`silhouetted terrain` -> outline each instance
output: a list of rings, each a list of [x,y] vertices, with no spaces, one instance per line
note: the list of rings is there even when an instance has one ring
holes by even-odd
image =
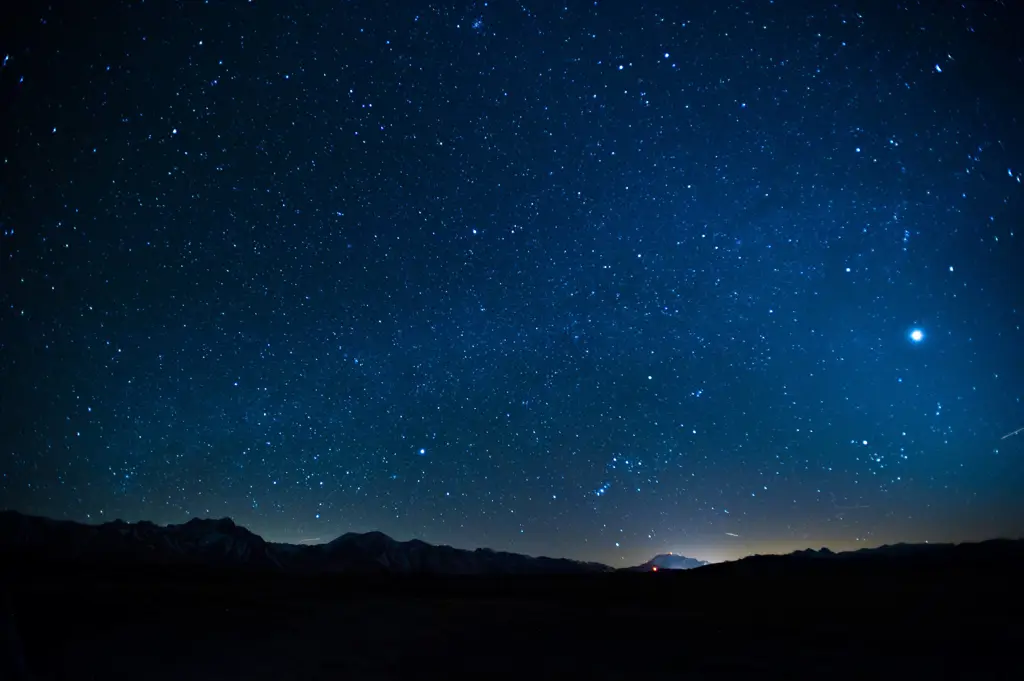
[[[113,558],[126,563],[154,565],[202,565],[210,567],[295,572],[304,574],[345,572],[403,574],[550,574],[612,571],[605,565],[479,549],[472,551],[432,545],[416,540],[404,542],[397,541],[380,532],[347,533],[326,544],[300,545],[269,542],[229,519],[193,519],[184,524],[160,526],[148,522],[130,523],[119,521],[96,525],[54,520],[7,511],[0,513],[0,543],[36,560],[47,561],[108,562]]]
[[[810,550],[785,556],[761,556],[688,570],[606,572],[588,567],[571,573],[446,574],[380,569],[335,573],[287,569],[263,556],[278,556],[280,549],[225,521],[199,521],[176,527],[177,545],[205,551],[206,560],[143,560],[115,540],[110,554],[83,550],[77,525],[44,521],[48,530],[35,534],[35,519],[5,513],[2,520],[4,666],[0,678],[68,679],[227,679],[541,678],[634,679],[657,673],[676,678],[1020,678],[1021,578],[1024,573],[1024,542],[1003,540],[961,545],[896,546],[843,554]],[[237,537],[240,545],[193,537],[194,529],[215,527],[218,535]],[[372,544],[371,555],[389,543],[372,534],[342,536]],[[141,534],[151,539],[162,534],[145,526]],[[237,559],[256,556],[258,567]]]

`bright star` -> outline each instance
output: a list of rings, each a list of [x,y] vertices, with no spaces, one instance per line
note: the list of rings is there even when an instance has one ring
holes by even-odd
[[[924,338],[924,333],[920,328],[915,328],[910,331],[909,336],[910,340],[915,343],[920,343]]]

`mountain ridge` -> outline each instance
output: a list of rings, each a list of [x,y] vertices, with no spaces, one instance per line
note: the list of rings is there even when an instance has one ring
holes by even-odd
[[[926,565],[933,568],[952,563],[1014,561],[1024,562],[1024,539],[999,539],[959,543],[899,543],[842,552],[808,548],[784,554],[756,554],[733,561],[713,563],[677,554],[658,554],[641,565],[617,569],[600,563],[542,556],[537,557],[485,548],[471,550],[431,544],[418,539],[399,541],[380,531],[343,533],[329,542],[317,544],[270,542],[228,518],[193,518],[184,523],[161,526],[149,521],[127,522],[119,519],[96,525],[23,514],[12,510],[0,511],[0,550],[55,566],[63,563],[189,565],[298,574],[411,574],[431,575],[596,574],[618,572],[674,572],[698,570],[703,574],[762,574],[879,565]]]
[[[164,564],[190,564],[302,573],[480,574],[548,574],[613,572],[613,568],[599,563],[519,554],[483,548],[468,550],[426,543],[420,540],[399,541],[380,531],[363,533],[347,532],[326,543],[309,545],[270,542],[228,518],[194,518],[184,523],[160,526],[147,520],[131,523],[119,519],[95,525],[28,515],[9,510],[0,512],[0,547],[35,559],[89,562],[119,561]]]

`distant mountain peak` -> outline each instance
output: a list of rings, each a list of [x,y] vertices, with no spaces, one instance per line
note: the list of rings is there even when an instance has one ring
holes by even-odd
[[[704,566],[709,564],[708,561],[687,557],[679,554],[671,553],[665,554],[658,554],[639,567],[639,569],[650,570],[686,570]]]

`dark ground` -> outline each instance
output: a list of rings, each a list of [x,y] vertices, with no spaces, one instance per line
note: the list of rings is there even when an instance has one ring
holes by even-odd
[[[633,679],[660,673],[683,679],[726,678],[1024,678],[1021,650],[1024,641],[1019,576],[1008,571],[828,569],[754,575],[706,567],[686,573],[644,573],[552,578],[413,578],[357,577],[317,579],[188,570],[75,570],[72,578],[67,568],[6,570],[4,586],[25,663],[33,679],[287,679],[510,678]]]

